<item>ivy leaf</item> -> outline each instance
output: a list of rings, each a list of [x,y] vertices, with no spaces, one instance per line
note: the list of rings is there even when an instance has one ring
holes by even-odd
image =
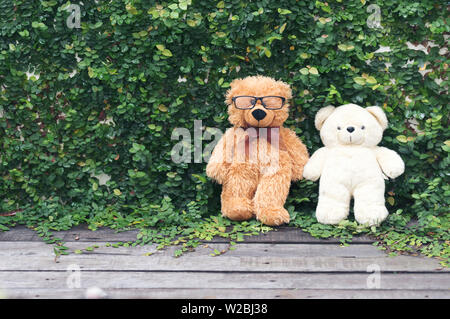
[[[377,80],[372,76],[370,76],[365,79],[367,83],[372,84],[376,84],[377,82]]]
[[[162,49],[162,53],[164,56],[171,57],[172,57],[172,52],[168,49],[164,49],[163,51]]]
[[[350,44],[339,44],[338,47],[339,50],[344,51],[350,51],[354,49],[354,46]]]
[[[394,205],[395,201],[395,199],[391,196],[390,195],[387,199],[388,203],[392,206]]]
[[[136,8],[132,5],[131,4],[127,4],[126,6],[126,10],[131,14],[134,15],[138,14],[138,12]]]
[[[408,141],[406,136],[404,135],[399,135],[395,138],[402,143],[407,143]]]
[[[319,73],[317,68],[313,67],[312,66],[309,70],[309,73],[314,75],[318,75]]]
[[[160,104],[158,107],[158,109],[162,112],[167,112],[168,110],[168,109],[164,104]]]
[[[301,74],[306,75],[310,74],[309,73],[309,69],[307,68],[303,68],[299,70]]]
[[[280,15],[285,15],[290,14],[293,12],[287,9],[278,8],[278,13],[282,14]]]
[[[353,80],[358,84],[364,86],[366,83],[366,79],[362,77],[354,77]]]

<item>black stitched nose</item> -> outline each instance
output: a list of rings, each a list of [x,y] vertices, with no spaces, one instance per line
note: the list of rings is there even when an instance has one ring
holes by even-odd
[[[267,114],[266,113],[266,112],[261,109],[257,109],[252,112],[253,117],[258,121],[259,121],[265,118]]]
[[[350,126],[351,127],[347,127],[347,131],[351,133],[356,129],[354,127]]]

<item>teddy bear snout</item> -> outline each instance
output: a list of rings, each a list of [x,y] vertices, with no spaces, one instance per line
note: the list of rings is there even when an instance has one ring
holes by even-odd
[[[264,110],[260,109],[257,109],[252,112],[252,116],[258,121],[259,121],[265,118],[267,114]]]
[[[350,133],[351,133],[356,129],[352,126],[348,126],[350,127],[347,127],[347,131]]]

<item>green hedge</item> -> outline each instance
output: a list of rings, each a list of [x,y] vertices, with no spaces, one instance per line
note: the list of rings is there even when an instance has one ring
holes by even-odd
[[[443,52],[450,29],[446,4],[428,0],[413,2],[409,0],[299,1],[294,0],[264,1],[227,0],[223,1],[170,0],[161,2],[138,0],[108,1],[84,1],[80,8],[80,28],[68,28],[70,2],[53,0],[47,1],[0,0],[0,100],[1,212],[23,210],[14,217],[0,217],[0,225],[46,222],[48,228],[67,227],[87,220],[94,227],[105,225],[112,227],[191,225],[219,211],[219,187],[205,178],[205,163],[175,164],[169,154],[177,141],[171,140],[171,132],[178,127],[188,128],[193,134],[194,120],[202,120],[203,127],[217,127],[223,130],[228,126],[224,95],[231,79],[257,74],[272,76],[290,83],[293,90],[292,112],[287,125],[293,127],[312,153],[322,144],[313,124],[314,114],[324,105],[350,103],[383,106],[391,123],[381,144],[399,152],[406,163],[406,173],[396,180],[387,182],[388,208],[392,213],[384,228],[405,235],[409,229],[405,226],[412,217],[420,222],[407,237],[417,236],[443,254],[449,223],[447,212],[450,195],[448,179],[449,149],[448,53]],[[320,236],[356,232],[355,224],[334,228],[317,224],[312,216],[317,198],[317,183],[302,181],[293,185],[288,203],[295,225]],[[407,42],[426,45],[425,39],[436,45],[427,47],[427,52],[408,49]],[[369,27],[370,21],[377,20],[377,7],[382,28]],[[104,185],[95,176],[109,174],[110,180]],[[391,48],[388,52],[374,52],[382,46]],[[420,66],[430,72],[424,76],[418,72]]]

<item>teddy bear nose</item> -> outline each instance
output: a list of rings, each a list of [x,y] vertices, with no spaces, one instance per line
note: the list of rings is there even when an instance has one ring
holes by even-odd
[[[260,109],[257,109],[252,112],[253,117],[258,121],[259,121],[265,118],[267,114],[266,113],[266,112]]]
[[[355,128],[351,126],[349,126],[348,128],[347,126],[347,131],[351,133],[355,130]]]

